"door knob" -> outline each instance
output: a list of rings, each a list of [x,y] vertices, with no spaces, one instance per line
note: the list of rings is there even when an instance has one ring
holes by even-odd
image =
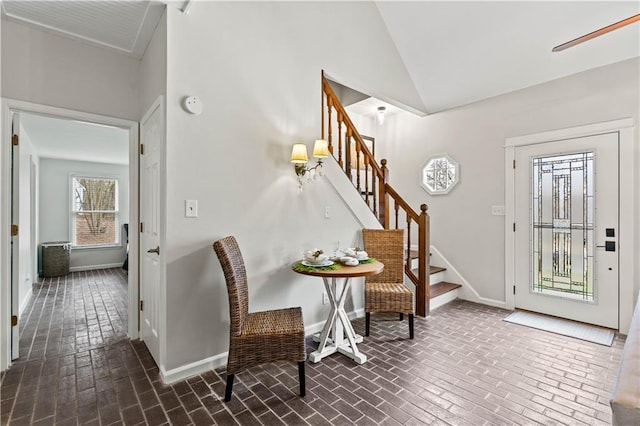
[[[149,253],[154,253],[159,255],[160,253],[160,249],[158,245],[157,247],[153,249],[150,249],[146,252]]]

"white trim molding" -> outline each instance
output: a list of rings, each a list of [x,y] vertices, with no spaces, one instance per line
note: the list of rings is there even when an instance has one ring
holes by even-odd
[[[70,267],[69,270],[71,272],[87,271],[104,269],[117,268],[122,267],[123,263],[124,262],[118,262],[120,263],[115,263],[99,265],[92,265],[80,266]]]
[[[199,374],[225,366],[227,362],[228,352],[226,352],[210,357],[169,370],[165,370],[162,366],[160,369],[160,375],[163,383],[167,385],[180,381]]]
[[[634,121],[631,117],[616,120],[510,138],[505,139],[505,286],[506,309],[515,309],[515,296],[512,289],[515,284],[515,260],[514,256],[515,236],[512,228],[515,221],[515,171],[513,167],[516,147],[617,132],[619,136],[619,227],[623,231],[619,237],[619,331],[624,334],[628,332],[633,312],[635,299],[640,271],[635,265],[638,258],[638,227],[634,220],[638,215],[637,193],[640,185],[635,174],[635,165],[640,164],[635,133]]]

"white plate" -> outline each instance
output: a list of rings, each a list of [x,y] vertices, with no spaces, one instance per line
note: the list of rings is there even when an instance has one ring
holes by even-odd
[[[328,260],[321,262],[317,263],[309,262],[305,260],[302,260],[301,262],[304,266],[315,267],[319,267],[330,266],[334,264],[334,262],[330,260]]]

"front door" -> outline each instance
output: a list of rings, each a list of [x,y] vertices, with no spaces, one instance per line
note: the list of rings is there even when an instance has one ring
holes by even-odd
[[[618,132],[517,147],[515,151],[516,166],[515,175],[515,307],[615,329],[618,328],[618,296],[619,292],[618,247],[619,228],[618,223],[619,193],[618,152],[619,148]]]
[[[161,286],[161,276],[163,253],[160,247],[161,236],[160,203],[160,178],[161,174],[160,165],[163,134],[163,123],[162,102],[158,100],[141,121],[141,141],[144,151],[140,158],[140,218],[141,222],[140,245],[140,297],[141,301],[140,314],[140,336],[147,346],[157,365],[161,366],[160,348]]]

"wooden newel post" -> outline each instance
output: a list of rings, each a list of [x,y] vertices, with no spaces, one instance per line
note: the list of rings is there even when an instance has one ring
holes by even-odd
[[[379,202],[379,222],[383,225],[384,229],[390,229],[389,203],[389,198],[386,191],[386,186],[388,182],[389,177],[389,173],[388,169],[386,165],[388,160],[382,158],[381,162],[381,166],[382,174],[379,178],[378,194]]]
[[[430,313],[430,250],[430,227],[429,216],[427,212],[428,207],[425,203],[420,206],[421,212],[419,216],[418,227],[419,238],[418,242],[419,246],[419,285],[416,290],[417,310],[417,315],[424,317]]]

